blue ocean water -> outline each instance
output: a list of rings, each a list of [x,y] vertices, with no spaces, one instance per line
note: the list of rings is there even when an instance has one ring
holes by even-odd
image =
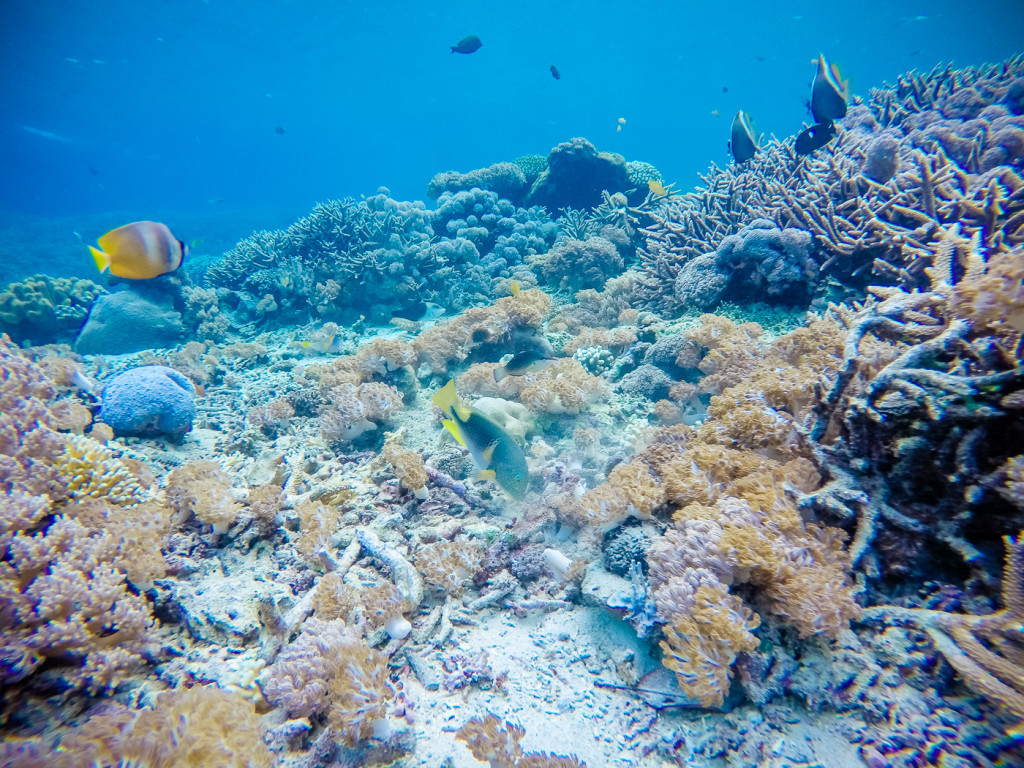
[[[468,170],[529,153],[543,154],[571,136],[585,136],[599,148],[655,164],[667,179],[689,189],[711,162],[726,163],[729,119],[741,107],[753,116],[760,130],[782,136],[799,131],[814,57],[824,50],[859,94],[910,69],[950,61],[960,66],[998,60],[1016,51],[1024,26],[1024,8],[1015,0],[956,2],[765,3],[624,2],[376,2],[192,0],[171,3],[5,0],[0,34],[0,169],[0,211],[62,216],[115,211],[147,218],[153,210],[209,214],[225,210],[281,210],[295,215],[328,198],[372,193],[386,185],[396,199],[423,199],[426,182],[439,170]],[[484,46],[471,56],[451,55],[449,47],[468,34],[478,34]],[[562,79],[553,80],[549,66],[558,66]]]

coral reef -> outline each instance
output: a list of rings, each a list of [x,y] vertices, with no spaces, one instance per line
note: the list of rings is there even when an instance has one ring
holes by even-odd
[[[106,293],[105,289],[89,280],[72,278],[56,278],[43,274],[37,274],[18,282],[9,284],[0,295],[0,332],[7,333],[17,342],[29,342],[40,344],[71,341],[78,333],[97,299]]]
[[[458,740],[465,742],[476,760],[487,761],[492,768],[580,768],[586,765],[573,756],[551,755],[545,752],[524,752],[520,744],[525,734],[523,727],[503,722],[494,715],[488,712],[485,716],[472,718],[459,729],[456,736]]]
[[[566,208],[586,209],[600,204],[602,192],[623,192],[630,186],[625,160],[618,154],[598,151],[587,139],[575,138],[553,148],[547,158],[547,169],[538,176],[526,198],[527,204],[544,206],[550,211]]]
[[[194,387],[187,378],[175,370],[161,366],[146,366],[125,371],[105,383],[102,396],[101,417],[113,430],[116,435],[152,436],[165,435],[173,439],[179,439],[191,429],[196,413]]]
[[[425,299],[455,310],[488,300],[497,281],[509,279],[527,256],[546,251],[558,229],[540,209],[520,209],[491,190],[475,189],[441,193],[436,211],[429,211],[421,204],[391,200],[386,189],[360,202],[348,199],[321,204],[286,230],[254,233],[208,269],[205,279],[214,288],[230,290],[219,295],[216,308],[208,301],[208,294],[190,294],[197,324],[221,324],[228,315],[235,330],[249,335],[258,328],[298,320],[313,312],[325,321],[355,321],[360,313],[378,319],[382,307],[400,308]]]

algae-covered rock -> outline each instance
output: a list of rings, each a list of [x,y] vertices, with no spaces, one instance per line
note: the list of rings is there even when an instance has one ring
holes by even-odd
[[[181,338],[183,330],[180,313],[169,307],[153,302],[127,290],[101,297],[95,304],[75,343],[75,351],[81,354],[123,354],[147,349],[173,347]]]
[[[630,186],[625,159],[621,155],[597,151],[593,144],[582,138],[575,138],[554,147],[548,157],[548,168],[537,179],[526,198],[526,206],[543,205],[550,211],[566,208],[588,209],[601,204],[601,191],[623,192]]]
[[[53,343],[72,340],[84,323],[93,305],[107,291],[99,285],[87,279],[71,278],[56,278],[49,275],[37,274],[26,278],[22,281],[8,285],[0,294],[0,330],[19,343],[28,342],[35,344]]]

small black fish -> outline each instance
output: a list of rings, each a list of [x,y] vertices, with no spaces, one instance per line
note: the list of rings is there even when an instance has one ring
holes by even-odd
[[[834,123],[828,122],[810,126],[804,130],[796,137],[795,148],[798,155],[807,155],[816,150],[826,145],[835,137],[836,133]]]
[[[817,71],[813,81],[810,103],[812,114],[816,123],[821,124],[843,118],[847,111],[847,84],[842,81],[838,69],[835,65],[829,66],[823,54],[820,54],[817,64]]]
[[[729,143],[729,148],[737,164],[744,162],[754,157],[758,148],[758,137],[751,123],[749,115],[741,110],[733,119],[731,127],[731,139]]]
[[[88,170],[93,176],[98,175],[98,170],[94,167],[90,166],[89,165]]]
[[[286,130],[281,126],[279,125],[275,127],[274,132],[279,135],[284,134]]]
[[[728,93],[728,89],[729,90],[727,86],[723,86],[722,88],[722,92],[723,94]]]
[[[458,42],[455,46],[451,46],[451,53],[470,54],[478,50],[482,45],[480,38],[475,35],[469,35]]]
[[[560,80],[560,73],[558,69],[555,65],[550,65],[550,71],[554,79]]]

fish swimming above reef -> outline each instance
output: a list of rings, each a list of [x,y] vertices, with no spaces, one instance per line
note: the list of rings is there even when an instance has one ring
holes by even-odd
[[[667,196],[670,194],[670,190],[661,181],[654,179],[648,181],[648,186],[650,193],[659,196]]]
[[[526,350],[516,354],[504,365],[494,370],[493,374],[495,381],[499,382],[507,376],[520,376],[543,369],[555,361],[555,358],[548,357],[535,350]]]
[[[149,221],[141,221],[125,225],[108,232],[98,239],[99,248],[88,246],[100,273],[110,269],[111,274],[128,279],[150,279],[178,270],[189,250],[185,243],[177,239],[165,224]]]
[[[553,78],[560,81],[560,73],[558,69],[555,65],[550,65],[550,70]]]
[[[812,90],[810,102],[810,107],[815,123],[822,124],[843,118],[847,111],[847,83],[842,81],[838,69],[835,65],[829,66],[823,54],[819,54],[817,65],[817,72],[812,83]]]
[[[731,139],[728,146],[737,164],[744,162],[753,158],[758,149],[758,138],[748,114],[740,110],[733,119],[731,127]]]
[[[798,134],[795,141],[795,150],[798,155],[806,155],[828,144],[836,135],[836,130],[834,124],[830,122],[809,126]]]
[[[493,479],[514,499],[524,498],[529,482],[529,473],[524,452],[517,442],[499,426],[474,408],[460,403],[455,388],[454,380],[450,380],[443,388],[433,395],[432,402],[449,417],[442,422],[445,427],[460,444],[468,450],[475,463],[481,470],[480,476],[485,479]]]
[[[392,318],[398,318],[414,322],[424,322],[435,320],[440,317],[445,313],[445,307],[434,302],[418,301],[408,306],[400,309],[392,313]]]
[[[479,37],[475,35],[469,35],[461,40],[455,45],[451,47],[451,53],[469,54],[473,53],[482,47],[482,43]]]

